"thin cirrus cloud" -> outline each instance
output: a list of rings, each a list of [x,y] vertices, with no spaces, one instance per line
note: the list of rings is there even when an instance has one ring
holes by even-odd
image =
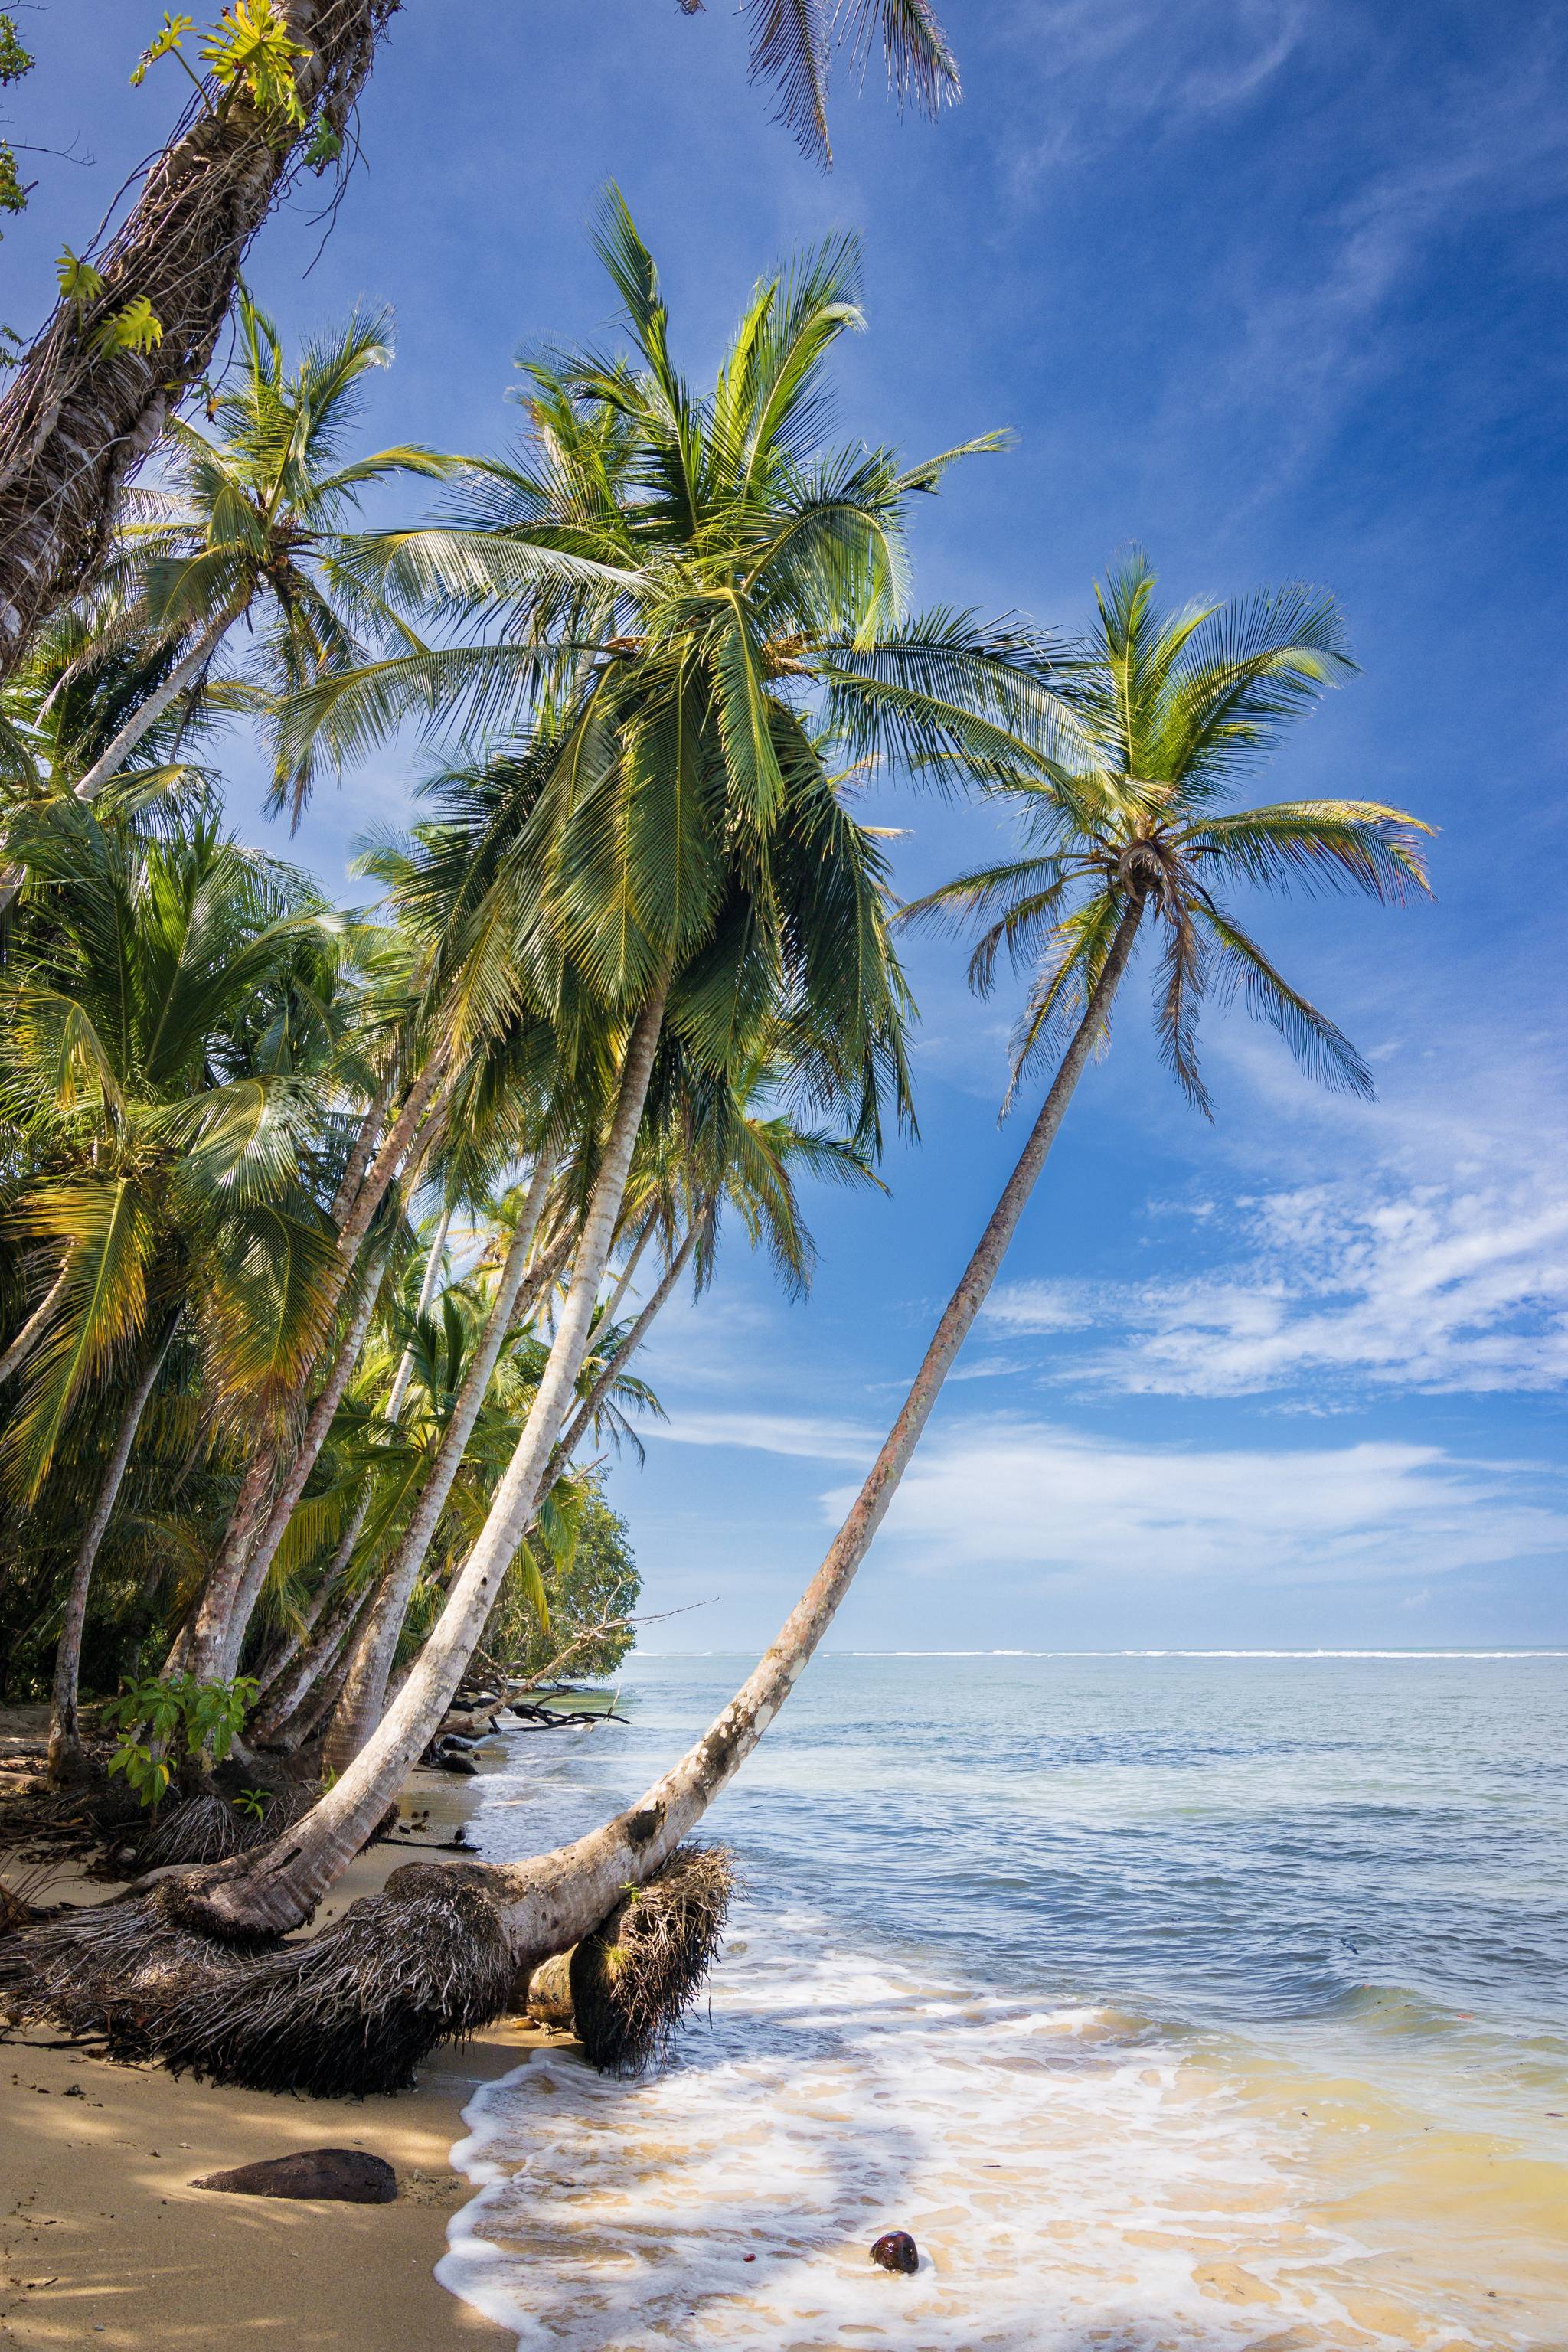
[[[1243,103],[1273,77],[1299,46],[1308,18],[1304,0],[1230,0],[1184,17],[1155,0],[1056,0],[1046,11],[1034,1],[1002,16],[994,35],[1010,67],[1014,89],[1031,94],[1042,75],[1048,80],[1049,107],[1033,110],[1031,134],[1014,165],[1015,188],[1025,191],[1047,169],[1079,163],[1134,126],[1156,119],[1164,129]]]
[[[1568,1553],[1568,1515],[1552,1472],[1531,1462],[1467,1459],[1436,1445],[1374,1440],[1339,1447],[1195,1449],[1089,1437],[1039,1420],[983,1415],[931,1437],[908,1470],[879,1541],[897,1547],[908,1563],[940,1572],[972,1566],[1026,1568],[1058,1579],[1110,1576],[1131,1580],[1231,1577],[1303,1584],[1417,1580]],[[658,1441],[867,1466],[880,1433],[825,1417],[726,1411],[687,1413],[653,1433]],[[847,1482],[822,1493],[820,1513],[830,1525],[841,1519],[858,1490]]]
[[[1341,1448],[1190,1450],[1094,1440],[1042,1423],[994,1421],[950,1432],[914,1462],[896,1498],[881,1538],[912,1565],[943,1570],[976,1566],[1036,1570],[1051,1578],[1110,1577],[1145,1584],[1163,1580],[1226,1578],[1310,1584],[1420,1580],[1568,1550],[1568,1523],[1548,1475],[1531,1464],[1465,1461],[1432,1445],[1373,1441]],[[823,1496],[824,1516],[837,1521],[852,1496],[847,1486]]]
[[[1532,1182],[1458,1190],[1433,1184],[1367,1196],[1365,1185],[1349,1181],[1282,1191],[1238,1205],[1230,1226],[1242,1249],[1230,1265],[1166,1281],[1119,1284],[1028,1282],[1002,1286],[985,1309],[992,1330],[1016,1343],[1030,1334],[1054,1342],[1048,1378],[1108,1383],[1126,1393],[1227,1397],[1297,1389],[1394,1387],[1440,1393],[1548,1392],[1568,1380],[1568,1198],[1542,1194]],[[1089,1334],[1088,1343],[1060,1347],[1065,1336]]]

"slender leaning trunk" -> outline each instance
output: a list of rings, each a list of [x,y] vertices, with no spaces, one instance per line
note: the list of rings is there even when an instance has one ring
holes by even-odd
[[[68,1286],[68,1265],[62,1266],[47,1294],[28,1317],[0,1360],[0,1382],[4,1382],[21,1368],[44,1336],[54,1310]]]
[[[674,1852],[753,1749],[821,1641],[881,1524],[959,1349],[984,1302],[1105,1020],[1132,950],[1143,902],[1135,897],[1127,907],[1097,985],[1011,1177],[937,1327],[906,1401],[820,1569],[754,1672],[700,1742],[631,1809],[569,1846],[517,1864],[486,1868],[480,1881],[502,1913],[520,1969],[567,1948],[608,1916],[628,1885],[641,1884]]]
[[[488,1621],[501,1583],[531,1522],[586,1350],[597,1296],[615,1236],[662,1023],[665,989],[661,987],[632,1024],[610,1129],[579,1240],[572,1282],[534,1401],[510,1463],[499,1484],[483,1528],[411,1673],[369,1743],[324,1798],[275,1845],[235,1865],[222,1865],[188,1897],[195,1911],[216,1933],[243,1934],[292,1928],[308,1916],[366,1839],[439,1725]]]
[[[648,1330],[677,1286],[695,1246],[697,1225],[694,1222],[637,1318],[607,1364],[562,1437],[558,1452],[563,1462],[572,1457],[615,1384],[645,1339]]]
[[[79,1728],[79,1682],[81,1648],[92,1572],[115,1506],[141,1422],[155,1385],[177,1324],[178,1317],[171,1318],[139,1376],[121,1417],[106,1471],[73,1564],[54,1668],[47,1752],[47,1773],[52,1785],[62,1786],[80,1775],[84,1760]]]
[[[342,1774],[360,1753],[381,1719],[396,1646],[418,1572],[459,1469],[522,1289],[531,1244],[553,1171],[553,1160],[542,1153],[536,1166],[500,1273],[480,1341],[463,1380],[430,1471],[405,1530],[357,1634],[325,1748],[325,1764],[335,1773]]]
[[[209,1580],[195,1622],[190,1652],[190,1668],[199,1680],[226,1678],[233,1674],[258,1597],[359,1359],[379,1291],[380,1267],[370,1276],[341,1340],[327,1380],[310,1413],[288,1468],[264,1518],[258,1510],[258,1532],[242,1551],[235,1544],[226,1548],[221,1573]]]
[[[204,668],[230,626],[243,614],[247,600],[236,600],[215,618],[157,689],[134,710],[102,753],[72,787],[75,799],[89,803],[120,771],[124,759]]]
[[[282,1664],[260,1696],[258,1706],[246,1730],[247,1740],[255,1748],[275,1744],[323,1675],[337,1662],[352,1630],[361,1618],[368,1595],[363,1588],[356,1592],[342,1571],[353,1547],[342,1543],[333,1563],[337,1580],[328,1591],[329,1580],[323,1580],[323,1608],[312,1630],[300,1644],[291,1659]]]
[[[297,119],[281,107],[258,107],[242,80],[216,109],[205,100],[193,105],[145,176],[136,205],[95,259],[104,291],[89,302],[63,299],[16,370],[0,407],[0,678],[12,674],[42,621],[103,569],[122,485],[161,437],[171,412],[205,373],[231,304],[247,248],[287,184],[299,146],[315,121],[342,137],[381,35],[399,0],[281,0],[277,14],[288,34],[310,52],[296,61]],[[142,298],[160,325],[161,338],[151,352],[121,350],[103,331],[111,318]]]
[[[253,1599],[261,1578],[249,1579],[253,1549],[274,1534],[273,1552],[282,1531],[272,1499],[281,1473],[286,1482],[303,1462],[300,1492],[331,1423],[312,1412],[286,1469],[281,1444],[264,1440],[248,1469],[204,1592],[194,1633],[182,1638],[185,1654],[199,1653],[198,1674],[219,1674],[237,1619],[234,1655],[248,1622],[249,1607],[240,1605],[248,1582]],[[321,1312],[327,1318],[334,1314],[355,1267],[372,1221],[395,1174],[415,1165],[424,1148],[420,1129],[442,1075],[445,1058],[438,1049],[431,1054],[345,1208],[331,1270],[324,1286]],[[312,1368],[306,1370],[289,1410],[300,1411]],[[345,1363],[342,1345],[334,1362],[334,1375]],[[316,1449],[305,1460],[313,1433]]]
[[[380,1275],[366,1284],[365,1292],[342,1343],[331,1375],[312,1411],[262,1533],[247,1560],[235,1607],[230,1614],[225,1643],[226,1672],[232,1674],[259,1593],[320,1454],[361,1353],[380,1286]],[[421,1318],[428,1308],[437,1283],[452,1212],[444,1208],[426,1263],[415,1313]],[[413,1372],[413,1340],[404,1350],[382,1412],[388,1421],[397,1419]],[[369,1512],[372,1496],[366,1487],[332,1566],[347,1565]]]

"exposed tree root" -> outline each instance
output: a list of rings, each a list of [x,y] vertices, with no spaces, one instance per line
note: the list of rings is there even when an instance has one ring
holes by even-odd
[[[416,2064],[438,2041],[469,2033],[505,2011],[517,1975],[500,1916],[472,1878],[432,1868],[406,1898],[381,1895],[361,1900],[338,1922],[312,1938],[249,1949],[221,1944],[183,1924],[181,1882],[169,1879],[146,1894],[34,1926],[0,1940],[0,2008],[14,2025],[47,2020],[73,2035],[106,2041],[111,2053],[246,2087],[335,2096],[396,2091],[411,2086]]]
[[[222,1862],[271,1842],[310,1804],[310,1794],[302,1790],[291,1797],[270,1795],[258,1814],[235,1805],[216,1788],[165,1806],[157,1823],[138,1846],[136,1861],[140,1872],[172,1865],[197,1865]]]
[[[570,1979],[574,2028],[591,2062],[603,2073],[633,2077],[668,2055],[677,2029],[696,1999],[721,1947],[724,1924],[736,1881],[732,1855],[721,1846],[681,1847],[643,1886],[634,1889],[600,1927],[577,1945],[571,1958]]]

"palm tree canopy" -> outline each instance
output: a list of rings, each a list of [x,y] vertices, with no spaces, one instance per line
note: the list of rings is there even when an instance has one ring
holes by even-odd
[[[933,116],[943,103],[956,102],[961,93],[958,68],[928,0],[849,0],[846,6],[828,0],[749,0],[751,79],[773,82],[780,94],[776,119],[792,128],[805,154],[828,164],[832,160],[826,111],[834,49],[847,44],[855,68],[863,71],[876,47],[882,49],[889,89],[900,106],[911,102]],[[683,14],[700,13],[706,0],[678,0]]]
[[[861,324],[854,240],[835,238],[756,286],[710,388],[700,396],[675,362],[657,269],[616,190],[601,208],[596,246],[620,300],[624,349],[559,352],[529,364],[529,439],[510,459],[476,464],[445,520],[422,530],[367,535],[342,553],[366,593],[452,630],[500,624],[488,642],[436,644],[325,678],[296,697],[282,723],[292,752],[358,756],[412,715],[470,740],[510,730],[509,750],[442,779],[445,816],[422,833],[425,929],[466,960],[462,992],[475,1019],[524,995],[567,1038],[576,1004],[626,1015],[670,976],[669,1035],[712,1074],[746,1056],[785,1012],[840,1059],[827,1092],[858,1063],[865,1132],[885,1086],[902,1097],[902,991],[886,933],[887,875],[879,843],[850,814],[844,766],[883,759],[995,765],[1056,710],[1057,650],[1035,633],[960,614],[907,614],[907,514],[962,455],[998,446],[995,434],[910,467],[888,449],[826,443],[828,360],[840,336]]]
[[[338,562],[339,544],[366,487],[399,475],[446,477],[455,462],[420,445],[399,445],[355,457],[348,454],[369,373],[390,364],[393,353],[391,313],[354,312],[342,326],[309,342],[290,371],[275,325],[243,294],[237,313],[237,361],[208,400],[209,434],[179,418],[168,427],[164,476],[154,488],[131,490],[109,582],[123,596],[126,623],[175,646],[198,639],[223,616],[247,618],[255,641],[246,673],[265,710],[275,698],[360,662],[371,646],[408,634]],[[290,806],[296,819],[311,785],[309,768],[285,762],[275,772],[271,804]]]
[[[67,1277],[5,1433],[5,1447],[26,1492],[35,1493],[83,1389],[125,1365],[174,1302],[189,1297],[206,1332],[218,1385],[252,1392],[320,1342],[312,1293],[331,1246],[316,1169],[322,1080],[334,1068],[345,929],[298,873],[245,850],[206,824],[179,840],[145,842],[67,799],[29,816],[26,849],[35,896],[0,995],[0,1101],[13,1140],[8,1223]]]
[[[959,877],[903,910],[901,919],[972,922],[981,929],[969,971],[974,987],[989,992],[1002,950],[1034,978],[1014,1043],[1014,1079],[1058,1049],[1081,1016],[1131,900],[1140,898],[1163,935],[1155,992],[1160,1053],[1191,1100],[1210,1112],[1196,1051],[1196,1026],[1205,1000],[1241,994],[1249,1012],[1277,1027],[1309,1074],[1360,1094],[1371,1093],[1371,1073],[1340,1029],[1284,979],[1231,910],[1223,894],[1238,883],[1274,891],[1358,889],[1387,902],[1429,889],[1418,838],[1433,829],[1403,811],[1367,800],[1313,800],[1238,809],[1227,805],[1237,784],[1263,764],[1282,730],[1353,670],[1339,606],[1328,593],[1298,584],[1230,603],[1162,611],[1147,560],[1134,552],[1097,590],[1096,620],[1050,737],[1024,758],[999,762],[988,785],[1018,816],[1024,854]]]

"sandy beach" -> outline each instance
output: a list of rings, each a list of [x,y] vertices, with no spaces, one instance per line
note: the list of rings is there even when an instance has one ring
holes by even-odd
[[[469,2044],[439,2049],[412,2094],[356,2102],[279,2097],[174,2079],[160,2069],[118,2064],[39,2032],[0,2044],[0,2346],[20,2352],[101,2345],[109,2352],[203,2352],[228,2344],[352,2347],[355,2352],[499,2352],[514,2339],[447,2294],[434,2279],[448,2219],[473,2192],[447,2160],[474,2084],[505,2073],[543,2035],[503,2021]],[[212,2194],[190,2184],[214,2170],[321,2145],[366,2149],[392,2162],[399,2178],[396,2201],[372,2207]],[[384,1843],[361,1856],[319,1915],[321,1925],[381,1885],[407,1850]],[[413,1777],[405,1801],[431,1808],[434,1836],[445,1835],[467,1810],[468,1783],[423,1772]],[[104,1891],[62,1871],[42,1900],[101,1900]]]

